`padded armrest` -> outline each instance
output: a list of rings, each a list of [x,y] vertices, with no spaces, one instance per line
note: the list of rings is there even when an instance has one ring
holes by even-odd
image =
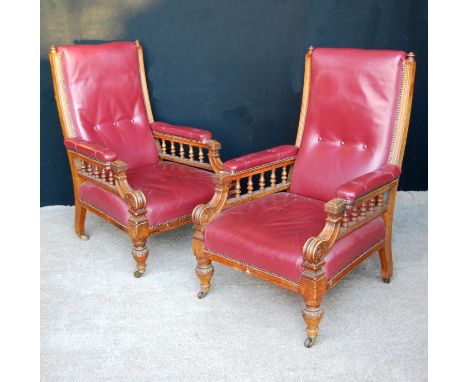
[[[391,164],[385,164],[378,169],[358,177],[347,183],[337,188],[336,193],[337,197],[344,200],[355,200],[369,192],[394,180],[400,176],[401,170],[398,166]]]
[[[151,122],[151,128],[154,133],[160,133],[167,134],[198,141],[205,142],[212,139],[212,135],[210,131],[205,130],[186,126],[172,125],[168,123],[162,122]]]
[[[64,143],[67,148],[75,151],[79,153],[97,160],[104,162],[111,162],[117,159],[117,154],[113,150],[99,144],[94,143],[87,141],[75,138],[69,138],[65,139]]]
[[[246,155],[236,158],[224,162],[223,170],[227,172],[233,173],[249,169],[284,159],[290,158],[295,156],[298,150],[297,146],[291,145],[282,145],[269,149]]]

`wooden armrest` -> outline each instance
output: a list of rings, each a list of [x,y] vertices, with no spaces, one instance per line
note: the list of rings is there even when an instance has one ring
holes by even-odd
[[[336,196],[341,199],[350,202],[355,201],[366,194],[393,181],[399,177],[401,173],[400,167],[392,164],[385,164],[378,169],[358,177],[337,188],[336,192]]]
[[[76,138],[68,138],[64,140],[66,148],[86,156],[97,160],[103,162],[111,162],[117,159],[117,154],[111,149],[96,143],[91,142]]]
[[[172,125],[168,123],[164,122],[154,122],[150,124],[152,129],[153,133],[161,133],[179,137],[186,138],[192,140],[196,140],[202,142],[206,142],[212,139],[212,133],[209,131],[201,129],[186,126],[176,125]]]
[[[284,145],[249,154],[224,162],[223,170],[232,174],[246,171],[278,162],[278,161],[287,159],[294,158],[298,151],[298,147],[291,145]]]

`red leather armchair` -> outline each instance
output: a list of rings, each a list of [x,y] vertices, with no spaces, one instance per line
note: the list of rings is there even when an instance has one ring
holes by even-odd
[[[218,161],[220,144],[212,139],[211,133],[205,130],[154,121],[149,99],[144,67],[142,45],[138,41],[100,44],[51,47],[50,58],[57,104],[63,133],[72,173],[75,201],[75,230],[79,237],[86,240],[85,227],[86,212],[91,211],[123,230],[130,236],[133,243],[132,254],[137,264],[136,277],[140,277],[145,271],[148,252],[146,241],[149,235],[168,230],[191,221],[191,212],[196,205],[208,202],[215,191],[212,176],[213,168],[222,166]]]
[[[196,272],[202,288],[197,297],[202,298],[207,294],[214,271],[212,261],[218,262],[266,280],[301,294],[305,304],[302,314],[307,327],[306,347],[311,347],[318,335],[318,326],[323,314],[321,303],[327,291],[365,259],[378,251],[380,255],[382,279],[388,283],[393,273],[391,248],[392,220],[396,193],[403,157],[410,115],[415,71],[415,55],[397,51],[342,49],[310,49],[306,55],[302,105],[296,142],[295,146],[282,146],[228,161],[215,174],[216,192],[210,202],[196,207],[193,213],[194,226],[193,249],[197,262]]]

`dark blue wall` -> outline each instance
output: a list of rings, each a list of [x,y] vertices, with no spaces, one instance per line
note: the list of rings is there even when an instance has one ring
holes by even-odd
[[[157,119],[173,123],[190,125],[211,130],[223,144],[222,157],[226,159],[272,146],[294,142],[299,115],[303,75],[304,55],[307,46],[397,49],[416,52],[417,58],[417,73],[414,106],[400,188],[404,190],[427,190],[427,2],[415,0],[386,1],[368,0],[341,1],[319,0],[269,0],[257,1],[183,0],[159,1],[141,0],[134,5],[129,1],[76,1],[59,4],[51,0],[42,0],[41,5],[41,205],[73,204],[72,184],[55,104],[48,58],[48,46],[53,44],[140,39],[145,49],[145,60],[152,104]]]

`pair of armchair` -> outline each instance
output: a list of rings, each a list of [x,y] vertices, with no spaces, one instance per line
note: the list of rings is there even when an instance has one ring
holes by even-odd
[[[128,233],[133,243],[132,254],[137,263],[136,278],[143,274],[148,253],[146,242],[148,235],[174,228],[192,220],[194,225],[193,248],[197,263],[196,273],[200,281],[199,299],[207,295],[214,272],[213,260],[299,293],[306,303],[302,313],[307,328],[306,347],[311,347],[317,336],[319,323],[323,315],[321,303],[327,291],[370,255],[379,251],[382,279],[388,283],[393,273],[391,244],[393,211],[410,117],[415,70],[415,56],[404,52],[348,49],[309,49],[306,55],[302,105],[296,142],[223,162],[219,158],[220,144],[213,139],[208,131],[153,121],[143,65],[142,46],[138,43],[120,42],[100,45],[52,47],[50,55],[58,107],[73,177],[76,207],[75,231],[83,239],[88,239],[83,229],[86,211],[94,212]]]

